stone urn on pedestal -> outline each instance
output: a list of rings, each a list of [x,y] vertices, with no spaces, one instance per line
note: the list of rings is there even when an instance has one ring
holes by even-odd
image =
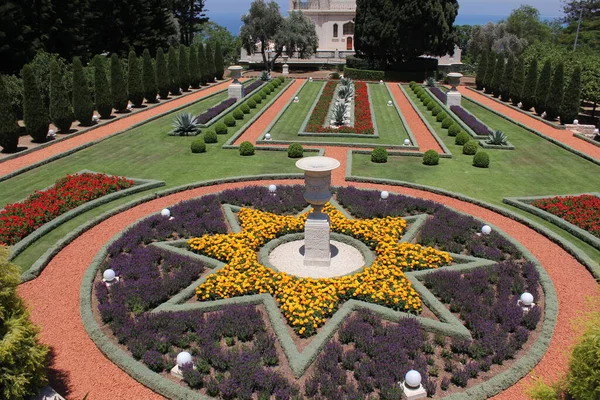
[[[459,73],[450,73],[447,75],[450,86],[451,84],[451,88],[447,95],[447,100],[446,102],[448,107],[455,105],[460,106],[462,97],[460,93],[457,88],[460,84],[460,79],[464,76]]]
[[[331,172],[340,166],[340,161],[329,157],[318,156],[303,158],[295,163],[297,167],[305,171],[305,189],[304,198],[313,208],[313,212],[309,214],[305,226],[305,250],[303,263],[305,267],[329,267],[331,262],[330,245],[330,225],[329,216],[322,212],[323,206],[329,201],[332,196],[330,192],[331,178]]]
[[[288,56],[282,56],[283,60],[283,70],[282,74],[285,75],[289,75],[289,65],[287,64],[288,58]]]
[[[231,66],[227,69],[231,72],[231,76],[233,80],[231,84],[229,85],[228,90],[228,98],[236,98],[239,102],[244,96],[244,88],[242,84],[238,79],[241,78],[241,74],[244,68],[240,66]]]

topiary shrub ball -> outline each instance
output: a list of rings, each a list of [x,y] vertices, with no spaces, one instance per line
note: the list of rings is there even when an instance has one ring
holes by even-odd
[[[437,122],[441,122],[448,117],[447,113],[443,111],[439,113],[438,113],[436,117]]]
[[[238,108],[234,110],[232,114],[233,118],[237,120],[241,120],[244,118],[244,114],[240,108]]]
[[[240,146],[239,151],[241,156],[251,156],[255,154],[255,149],[254,145],[250,142],[249,141],[245,141],[240,144]]]
[[[218,122],[217,124],[216,122],[214,129],[216,133],[216,134],[221,135],[227,134],[228,133],[228,129],[226,125],[222,122]]]
[[[468,155],[474,155],[477,153],[478,149],[478,142],[476,141],[472,140],[464,144],[463,149],[463,154]]]
[[[473,166],[480,168],[488,168],[489,166],[490,161],[489,156],[486,152],[482,151],[477,153],[476,153],[474,157],[473,158]]]
[[[431,166],[440,164],[439,163],[439,154],[434,150],[429,150],[424,153],[423,160],[423,164],[425,165],[429,165]]]
[[[252,99],[250,99],[247,103],[248,107],[251,109],[255,109],[257,105],[257,103]]]
[[[454,120],[450,117],[446,117],[442,122],[442,128],[447,129],[454,123]]]
[[[297,143],[293,143],[289,145],[288,150],[288,157],[291,158],[302,158],[303,156],[303,148],[301,144]]]
[[[232,115],[227,115],[224,119],[224,124],[228,127],[232,127],[236,125],[235,119],[234,119]]]
[[[433,115],[436,116],[442,112],[442,109],[438,106],[436,106],[431,110]]]
[[[248,104],[243,104],[240,106],[240,110],[245,114],[249,114],[250,112],[250,108]]]
[[[266,99],[266,98],[268,94],[269,93],[265,90],[263,90],[260,92],[260,96],[262,99]]]
[[[430,112],[431,111],[436,107],[436,105],[435,101],[431,100],[429,104],[428,103],[427,108]]]
[[[455,144],[457,145],[461,145],[461,146],[468,142],[470,140],[470,136],[466,132],[462,131],[459,133],[458,133],[455,139]]]
[[[452,137],[456,137],[461,131],[461,129],[459,125],[455,123],[448,128],[448,135]]]
[[[373,149],[371,156],[371,161],[374,163],[386,163],[388,158],[388,153],[386,149],[381,147],[376,147],[378,148]]]
[[[206,152],[206,145],[204,141],[200,139],[197,139],[191,142],[191,152],[194,153],[202,153]]]
[[[259,94],[252,96],[252,100],[257,104],[260,104],[262,102],[262,98]]]
[[[204,138],[204,142],[208,144],[211,143],[217,143],[218,141],[217,135],[215,131],[213,130],[209,130],[205,133]]]

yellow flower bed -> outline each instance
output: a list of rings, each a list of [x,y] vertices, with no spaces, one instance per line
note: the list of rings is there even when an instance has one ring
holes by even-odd
[[[188,244],[191,250],[220,260],[226,263],[225,267],[210,276],[195,290],[199,301],[229,298],[249,294],[269,293],[275,297],[283,314],[298,335],[305,337],[313,335],[337,309],[341,301],[353,298],[411,313],[419,313],[422,308],[421,300],[404,274],[404,270],[435,268],[448,264],[453,260],[448,253],[419,245],[399,242],[406,227],[406,221],[399,217],[392,217],[357,220],[349,220],[338,210],[328,204],[323,209],[330,217],[332,231],[348,235],[360,240],[371,247],[378,254],[371,266],[356,274],[335,278],[317,279],[296,277],[282,272],[276,272],[259,264],[257,252],[265,243],[279,236],[303,231],[307,213],[298,217],[278,215],[246,208],[241,209],[238,215],[242,229],[240,233],[207,235],[189,240]]]

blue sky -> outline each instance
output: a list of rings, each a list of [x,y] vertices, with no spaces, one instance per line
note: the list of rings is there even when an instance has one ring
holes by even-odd
[[[490,21],[496,22],[503,17],[507,16],[511,11],[523,4],[529,4],[539,9],[542,16],[551,19],[561,15],[561,0],[530,0],[526,1],[516,0],[459,0],[460,9],[456,23],[461,24],[485,23]],[[219,24],[225,26],[236,35],[241,24],[240,17],[242,14],[246,13],[252,0],[206,0],[205,4],[208,11],[208,15],[210,19]],[[289,4],[287,0],[277,0],[284,15],[286,14]]]

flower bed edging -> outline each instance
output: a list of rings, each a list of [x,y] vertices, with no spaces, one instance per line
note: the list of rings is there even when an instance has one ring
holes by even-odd
[[[595,140],[588,137],[582,134],[578,133],[573,133],[573,137],[574,136],[591,144],[595,146],[600,147],[600,141]]]
[[[271,121],[259,138],[257,142],[264,139],[265,133],[271,133],[271,130],[276,123],[278,122],[281,117],[287,110],[294,100],[294,99],[303,89],[308,82],[308,80],[304,80],[299,88],[294,93],[289,99],[284,106]]]
[[[403,125],[411,141],[412,146],[405,146],[408,147],[414,147],[418,150],[419,146],[415,136],[414,135],[399,106],[395,98],[391,92],[389,85],[385,84],[386,89],[393,103],[395,110],[400,118]],[[373,120],[376,122],[376,119]]]
[[[511,197],[503,199],[503,203],[511,205],[528,212],[541,218],[561,228],[590,245],[600,250],[600,239],[583,229],[563,219],[537,207],[530,205],[534,200],[547,199],[545,198],[572,196],[578,196],[584,194],[600,197],[600,193],[590,192],[592,193],[570,194],[550,195],[542,196],[520,197]]]
[[[8,260],[13,260],[29,246],[49,232],[55,229],[59,226],[76,217],[101,205],[129,195],[151,189],[160,187],[165,185],[164,181],[149,179],[142,179],[126,177],[124,178],[134,181],[134,186],[115,192],[103,196],[83,204],[55,218],[33,231],[18,242],[11,246],[11,254]],[[92,173],[96,173],[95,171],[87,170],[80,170],[74,174]]]
[[[494,145],[487,143],[487,140],[479,140],[479,145],[483,148],[487,149],[504,150],[515,150],[515,146],[511,144],[511,143],[507,141],[506,143],[508,144],[504,145]]]
[[[426,87],[426,91],[431,99],[437,103],[442,109],[445,112],[466,132],[472,137],[477,140],[482,139],[487,139],[487,136],[483,136],[479,135],[475,132],[457,115],[448,107],[443,103]]]
[[[202,124],[198,124],[198,128],[208,128],[220,119],[237,107],[242,105],[246,103],[254,94],[258,93],[259,89],[265,84],[263,83],[250,92],[245,94],[243,98],[238,101],[234,102],[233,104],[226,108],[214,117],[207,122]],[[244,83],[248,82],[249,84],[252,80],[244,82]],[[256,82],[255,79],[252,83]],[[246,88],[244,85],[244,89]]]

